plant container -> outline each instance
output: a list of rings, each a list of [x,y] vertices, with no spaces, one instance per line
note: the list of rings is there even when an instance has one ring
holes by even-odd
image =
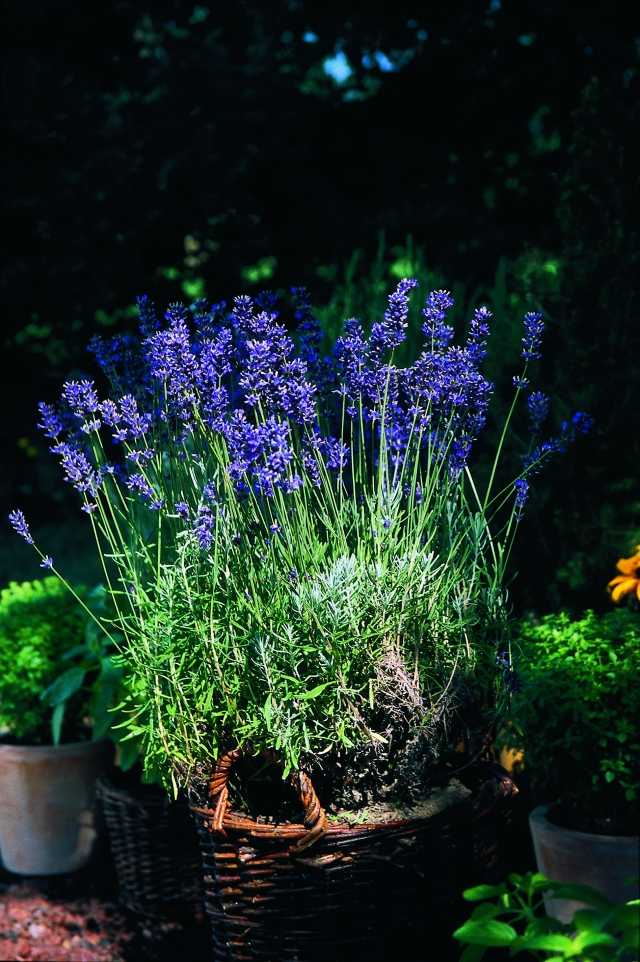
[[[200,853],[196,833],[186,800],[171,801],[158,785],[118,783],[115,779],[103,777],[98,780],[98,796],[101,810],[107,829],[110,847],[115,867],[120,901],[129,910],[145,916],[170,916],[183,918],[202,916],[202,894]]]
[[[206,910],[211,924],[214,962],[257,960],[261,962],[350,962],[361,958],[373,962],[389,959],[436,959],[441,962],[451,950],[451,919],[460,911],[459,898],[464,886],[482,879],[475,856],[478,834],[482,835],[482,858],[491,861],[486,842],[499,836],[495,831],[478,832],[478,825],[494,823],[516,789],[503,771],[489,794],[482,790],[474,794],[468,791],[428,817],[350,825],[330,823],[323,811],[310,779],[302,773],[293,778],[304,819],[298,823],[275,823],[233,812],[228,807],[228,778],[239,753],[231,752],[219,759],[209,786],[209,801],[206,807],[192,806],[202,849]]]
[[[545,805],[535,808],[529,819],[538,870],[554,881],[587,885],[597,890],[612,902],[621,903],[638,897],[640,872],[640,839],[636,836],[614,836],[576,831],[558,825],[548,819],[549,806]],[[577,909],[586,907],[581,901],[561,900],[545,897],[547,913],[564,923],[570,922]]]
[[[62,874],[80,869],[89,861],[96,835],[94,808],[96,779],[110,764],[113,746],[107,741],[91,742],[87,741],[56,746],[34,746],[0,745],[0,854],[5,867],[16,874],[33,876]]]

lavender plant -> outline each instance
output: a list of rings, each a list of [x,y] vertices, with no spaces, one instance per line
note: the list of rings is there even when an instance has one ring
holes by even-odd
[[[552,439],[537,437],[549,405],[540,393],[528,396],[536,434],[518,479],[498,482],[500,456],[519,397],[528,392],[527,367],[539,354],[543,323],[539,314],[526,315],[522,352],[524,366],[488,479],[480,491],[468,462],[485,421],[492,387],[481,371],[492,314],[483,306],[474,312],[465,341],[457,346],[447,316],[453,303],[448,291],[431,291],[423,308],[424,347],[412,366],[398,367],[393,356],[405,338],[413,279],[404,279],[390,296],[384,316],[368,329],[351,318],[327,355],[305,290],[292,289],[298,328],[295,339],[286,331],[273,296],[237,297],[232,304],[171,304],[162,321],[148,297],[139,298],[139,335],[92,341],[92,351],[114,394],[103,400],[93,380],[66,382],[59,406],[40,405],[41,425],[60,461],[65,480],[77,490],[91,526],[117,616],[100,627],[117,638],[133,705],[126,728],[144,747],[147,767],[184,782],[226,748],[244,745],[252,751],[277,750],[286,770],[325,765],[339,756],[382,758],[389,767],[405,750],[432,761],[463,725],[470,700],[481,706],[485,728],[499,701],[507,639],[506,568],[513,536],[529,492],[529,480],[545,460],[588,426],[586,416],[578,415]],[[24,514],[15,510],[10,519],[18,533],[33,542]],[[36,545],[45,566],[58,570]]]

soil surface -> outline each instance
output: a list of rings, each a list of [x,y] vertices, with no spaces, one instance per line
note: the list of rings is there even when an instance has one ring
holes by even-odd
[[[330,821],[334,823],[361,824],[366,822],[375,823],[386,823],[401,820],[413,820],[433,817],[451,806],[463,801],[471,796],[472,792],[456,779],[452,779],[447,786],[434,790],[426,797],[410,805],[405,806],[393,801],[382,801],[371,804],[364,809],[357,811],[340,810],[330,816]]]
[[[91,877],[84,872],[69,876],[23,880],[0,871],[0,962],[128,962],[173,962],[181,958],[189,962],[206,959],[210,956],[208,929],[204,918],[175,921],[168,919],[145,919],[127,912],[118,905],[115,894],[104,875]]]

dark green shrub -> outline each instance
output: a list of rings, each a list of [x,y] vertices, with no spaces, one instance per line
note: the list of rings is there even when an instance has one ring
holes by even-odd
[[[640,710],[640,617],[631,611],[614,610],[601,617],[588,610],[580,619],[573,620],[565,613],[548,615],[538,620],[523,620],[513,657],[520,683],[512,702],[512,721],[525,750],[526,765],[536,792],[544,801],[555,801],[590,819],[620,819],[637,801],[640,778],[640,739],[637,726]]]
[[[42,579],[19,584],[14,582],[0,592],[0,730],[19,740],[34,743],[51,741],[50,724],[52,709],[40,696],[66,667],[64,653],[84,640],[85,616],[75,600],[54,576]],[[78,691],[74,695],[73,712],[69,711],[65,733],[74,738],[82,726],[82,696]]]

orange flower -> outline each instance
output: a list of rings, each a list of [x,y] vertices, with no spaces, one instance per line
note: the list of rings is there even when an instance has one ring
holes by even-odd
[[[640,602],[640,544],[635,549],[636,553],[632,557],[619,559],[616,566],[618,570],[621,574],[615,577],[607,584],[611,592],[611,599],[615,604],[628,595],[635,596]]]

